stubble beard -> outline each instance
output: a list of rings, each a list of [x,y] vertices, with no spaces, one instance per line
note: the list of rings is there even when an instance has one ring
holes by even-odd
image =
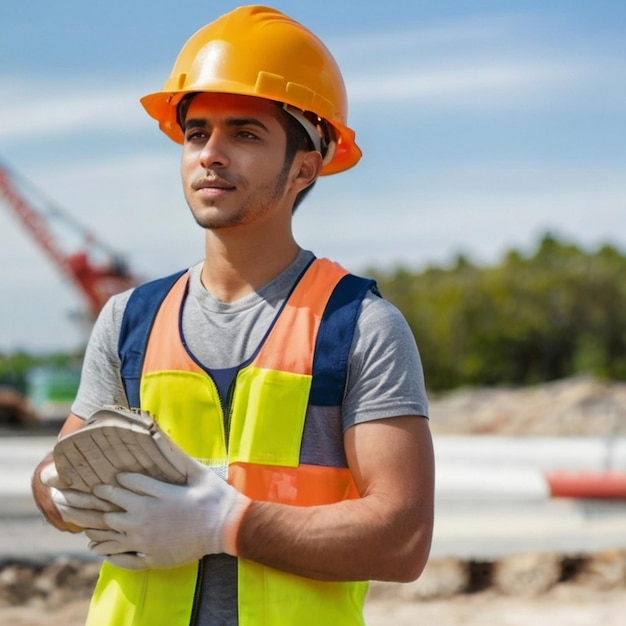
[[[188,205],[197,224],[202,228],[208,230],[217,230],[230,228],[247,223],[269,212],[273,206],[279,202],[283,195],[287,184],[290,164],[285,163],[282,169],[273,179],[260,186],[254,195],[246,198],[235,211],[217,215],[213,214],[210,215],[195,211],[188,199]],[[204,206],[214,207],[218,202],[209,200]]]

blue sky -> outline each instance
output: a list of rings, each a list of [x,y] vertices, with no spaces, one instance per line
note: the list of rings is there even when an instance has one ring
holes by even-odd
[[[295,217],[295,231],[301,244],[358,272],[369,266],[420,268],[429,263],[445,264],[460,252],[480,263],[496,262],[509,247],[529,251],[546,230],[590,248],[606,241],[626,250],[626,4],[622,1],[450,1],[342,2],[289,0],[272,4],[313,29],[326,42],[342,68],[350,99],[349,121],[365,156],[350,172],[322,179]],[[48,200],[92,230],[101,240],[125,254],[136,273],[151,279],[201,259],[204,241],[181,196],[178,169],[179,147],[163,136],[138,103],[140,96],[160,88],[185,40],[198,28],[241,3],[233,2],[58,1],[3,2],[0,12],[0,160],[36,186]],[[79,296],[42,253],[4,204],[0,206],[0,352],[21,348],[34,351],[72,348],[86,337],[68,314],[83,306]],[[64,227],[54,232],[69,253],[79,244]]]

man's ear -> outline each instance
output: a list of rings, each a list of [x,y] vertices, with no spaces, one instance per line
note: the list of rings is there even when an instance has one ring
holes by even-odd
[[[323,164],[323,160],[321,154],[316,151],[298,152],[294,160],[294,167],[292,168],[293,176],[293,182],[298,188],[298,192],[308,187],[320,176]]]

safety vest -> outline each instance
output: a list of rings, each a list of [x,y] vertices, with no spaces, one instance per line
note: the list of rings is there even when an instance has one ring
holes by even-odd
[[[346,376],[348,355],[361,302],[368,290],[376,291],[374,282],[347,273],[343,268],[323,258],[312,261],[296,284],[252,359],[239,370],[225,407],[211,376],[187,351],[178,330],[188,283],[187,272],[137,288],[129,301],[123,321],[120,342],[121,371],[130,406],[139,406],[153,415],[163,430],[189,454],[212,468],[227,467],[228,482],[252,499],[306,506],[326,504],[359,497],[346,462],[303,463],[301,457],[308,440],[320,425],[308,426],[310,407],[341,407]],[[297,576],[242,559],[237,559],[237,612],[240,626],[360,626],[367,585],[363,582],[324,582]],[[202,561],[168,569],[129,571],[104,562],[91,603],[87,626],[186,626],[194,623],[198,589],[211,581],[201,581]],[[341,434],[341,425],[321,424]]]

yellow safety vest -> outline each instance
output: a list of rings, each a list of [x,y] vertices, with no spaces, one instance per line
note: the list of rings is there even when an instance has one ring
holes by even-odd
[[[184,273],[167,293],[156,315],[143,357],[139,390],[141,408],[150,412],[165,432],[189,454],[207,465],[228,466],[228,482],[253,499],[307,506],[325,504],[359,497],[348,468],[306,464],[299,462],[303,433],[314,378],[323,390],[329,372],[314,376],[316,355],[326,351],[325,358],[347,359],[347,354],[332,353],[341,346],[319,346],[338,341],[332,333],[320,333],[320,326],[333,324],[329,312],[339,316],[347,298],[337,294],[339,285],[356,278],[329,260],[316,259],[301,277],[252,362],[237,372],[229,415],[224,415],[217,387],[208,373],[188,354],[178,333],[180,314],[187,290],[188,274]],[[298,576],[238,558],[238,612],[239,626],[360,626],[367,586],[365,582],[323,582]],[[92,600],[86,626],[186,626],[194,621],[193,611],[199,568],[198,562],[174,568],[137,571],[126,570],[104,562]],[[347,300],[359,302],[372,283],[358,278],[365,287]],[[348,351],[356,316],[348,324],[349,338],[342,352]],[[334,396],[327,403],[340,405],[336,380]]]

